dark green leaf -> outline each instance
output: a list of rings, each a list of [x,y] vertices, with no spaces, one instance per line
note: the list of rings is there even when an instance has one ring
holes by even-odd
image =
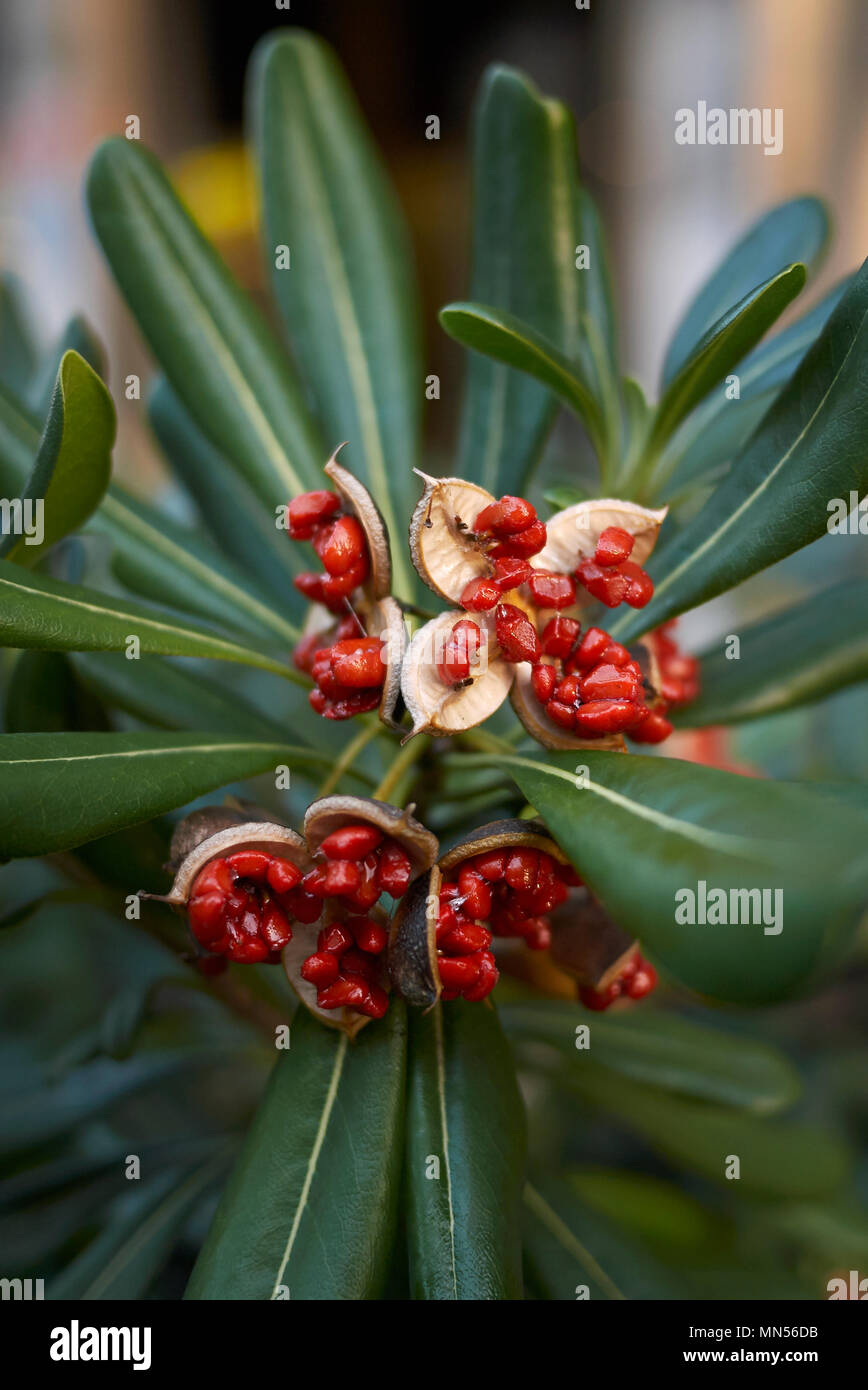
[[[664,362],[663,382],[667,385],[681,369],[711,325],[727,313],[730,307],[787,264],[800,261],[814,268],[829,234],[829,219],[824,205],[815,197],[800,197],[777,206],[753,225],[702,287],[685,312],[674,334]]]
[[[406,1020],[403,1004],[393,997],[386,1017],[367,1026],[353,1043],[300,1009],[292,1024],[291,1049],[280,1054],[264,1097],[188,1285],[186,1298],[203,1300],[222,1299],[363,1300],[377,1298],[385,1283],[394,1236],[403,1138]]]
[[[29,575],[8,561],[0,561],[0,645],[50,651],[127,651],[130,637],[138,638],[142,654],[194,656],[238,662],[298,680],[298,673],[255,643],[241,645],[180,617],[41,575]]]
[[[317,482],[326,455],[289,365],[262,318],[178,200],[158,161],[137,142],[116,136],[99,147],[91,163],[87,183],[88,202],[94,227],[114,274],[144,334],[173,387],[201,429],[249,481],[269,509]]]
[[[45,417],[49,409],[57,375],[66,352],[72,350],[82,358],[104,382],[108,381],[106,356],[103,345],[86,319],[80,315],[74,315],[65,326],[57,342],[44,359],[26,393],[20,395],[40,420]]]
[[[99,701],[82,688],[66,655],[62,653],[34,651],[23,651],[16,661],[6,693],[5,730],[11,733],[41,732],[45,733],[79,729],[104,730],[110,726]]]
[[[675,1184],[646,1174],[623,1169],[583,1168],[570,1171],[566,1179],[571,1189],[582,1201],[618,1226],[622,1226],[666,1257],[682,1261],[687,1258],[707,1259],[710,1251],[725,1245],[728,1232],[726,1223]]]
[[[459,1000],[411,1016],[406,1170],[407,1210],[411,1286],[414,1299],[457,1300],[520,1299],[521,1295],[519,1208],[524,1175],[526,1124],[511,1053],[493,1009]]]
[[[151,732],[143,733],[0,734],[0,772],[3,778],[4,795],[0,818],[0,859],[37,855],[67,849],[178,807],[220,786],[251,777],[286,763],[291,769],[322,765],[329,761],[314,752],[273,741],[231,740],[217,735]]]
[[[299,364],[312,389],[331,448],[348,439],[344,461],[369,487],[396,542],[402,534],[419,491],[412,469],[419,461],[420,420],[424,386],[415,273],[404,221],[376,149],[338,61],[325,43],[313,34],[297,30],[265,38],[254,62],[252,94],[253,120],[261,168],[266,253],[276,293]],[[404,548],[396,544],[393,556],[399,592],[405,592],[410,577]],[[281,245],[291,250],[291,268],[280,268],[275,258]]]
[[[100,378],[78,354],[69,350],[62,359],[46,423],[29,478],[20,492],[21,499],[43,502],[44,530],[35,544],[25,535],[8,534],[0,544],[0,555],[22,564],[34,564],[51,545],[83,524],[98,505],[108,485],[116,424],[114,406]]]
[[[646,448],[647,455],[654,457],[668,437],[696,405],[735,368],[748,351],[755,346],[805,284],[806,270],[803,264],[797,263],[782,269],[751,291],[710,327],[676,375],[669,382],[654,415]]]
[[[828,503],[838,498],[847,503],[852,490],[862,497],[868,488],[868,451],[864,448],[868,420],[868,264],[866,260],[822,332],[720,485],[695,517],[657,550],[647,566],[656,584],[655,596],[645,608],[617,621],[610,629],[621,641],[634,639],[638,634],[730,588],[823,535],[831,518]]]
[[[701,656],[702,688],[698,699],[678,714],[678,726],[691,727],[745,721],[818,700],[848,685],[868,679],[868,580],[851,580],[832,587],[744,630],[741,634],[738,659],[727,659],[728,639],[723,638]]]
[[[601,413],[586,383],[581,380],[573,366],[551,341],[539,334],[527,323],[506,312],[478,303],[453,303],[440,310],[440,320],[447,332],[464,345],[533,377],[548,387],[576,412],[586,425],[590,439],[598,455],[602,456],[605,450],[604,429]]]
[[[23,393],[27,388],[37,367],[38,353],[29,322],[19,280],[14,276],[4,272],[0,278],[0,382],[11,389],[13,393]]]
[[[550,754],[547,763],[498,752],[495,765],[507,768],[590,887],[618,923],[641,938],[670,971],[688,985],[720,999],[754,1003],[778,997],[805,982],[857,916],[868,895],[867,818],[801,786],[739,776],[677,760],[582,750],[573,754]],[[701,893],[724,890],[729,917],[730,892],[766,889],[767,924],[757,921],[758,900],[735,899],[733,914],[756,923],[700,925]],[[698,924],[678,923],[675,912],[686,917],[687,889],[694,894]],[[814,872],[817,861],[824,863],[823,876]],[[488,764],[496,759],[465,754]]]
[[[506,1005],[501,1011],[504,1025],[510,1037],[552,1045],[567,1058],[572,1069],[602,1069],[678,1093],[764,1113],[782,1109],[793,1103],[799,1092],[798,1075],[784,1057],[769,1047],[733,1034],[700,1026],[676,1016],[647,1008],[619,1016],[591,1018],[580,1005],[562,1001]],[[587,1025],[590,1030],[590,1047],[577,1047],[577,1028]]]

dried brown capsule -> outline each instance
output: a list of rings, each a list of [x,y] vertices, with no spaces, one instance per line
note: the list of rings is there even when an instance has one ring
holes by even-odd
[[[324,471],[332,483],[341,500],[346,511],[358,519],[365,536],[370,564],[370,573],[364,587],[368,596],[374,600],[386,598],[391,592],[392,577],[390,551],[387,531],[382,515],[368,490],[350,472],[337,462],[337,455],[346,444],[340,444],[324,467]]]

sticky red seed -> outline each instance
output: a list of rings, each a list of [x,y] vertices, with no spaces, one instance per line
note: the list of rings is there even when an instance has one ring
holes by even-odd
[[[597,664],[601,658],[603,653],[610,644],[609,635],[602,629],[598,627],[591,627],[585,634],[574,654],[575,663],[578,667],[589,668]]]
[[[575,713],[575,729],[580,735],[592,737],[621,732],[629,728],[637,719],[639,712],[633,701],[622,699],[601,699],[582,705]]]
[[[507,557],[529,558],[538,553],[545,547],[547,536],[546,526],[543,522],[535,521],[524,529],[504,540],[489,550],[489,554],[492,559]]]
[[[575,572],[575,577],[587,590],[591,595],[609,607],[615,607],[624,601],[630,588],[631,580],[625,575],[621,574],[617,568],[604,569],[591,560],[585,560],[579,564]]]
[[[288,508],[288,534],[293,539],[305,540],[310,538],[315,527],[331,516],[340,508],[341,498],[333,492],[321,490],[303,494],[291,501]]]
[[[673,731],[673,724],[659,711],[650,709],[642,720],[629,729],[629,735],[632,741],[640,743],[655,744],[664,741]]]
[[[383,644],[380,638],[358,638],[337,642],[331,649],[331,665],[335,676],[342,685],[351,689],[381,687],[386,679],[387,668],[382,656]]]
[[[489,951],[484,951],[481,956],[479,970],[476,980],[467,988],[463,992],[463,997],[469,1002],[479,1002],[491,993],[498,981],[499,975],[493,955]]]
[[[410,858],[399,843],[393,840],[387,840],[380,853],[376,874],[376,884],[378,891],[383,891],[396,898],[402,896],[409,885],[412,869]]]
[[[459,599],[459,605],[467,611],[476,612],[490,611],[498,603],[501,595],[499,586],[494,580],[486,577],[482,577],[470,580],[463,590]]]
[[[470,863],[466,863],[459,868],[458,882],[459,888],[464,899],[463,909],[467,916],[478,921],[486,921],[491,911],[492,901],[491,891],[484,877]]]
[[[440,955],[437,964],[441,982],[444,988],[457,990],[459,993],[474,983],[479,973],[480,964],[475,955],[456,957],[451,957]]]
[[[552,698],[545,706],[546,713],[553,722],[560,727],[569,731],[573,729],[575,721],[575,708],[571,705],[566,705]]]
[[[281,894],[288,893],[300,883],[302,877],[301,870],[290,861],[276,858],[272,858],[268,866],[266,876],[270,887],[276,892]]]
[[[302,978],[319,989],[324,989],[337,980],[340,969],[339,962],[336,956],[327,952],[316,952],[306,959],[302,965],[301,970]]]
[[[323,840],[320,849],[327,858],[335,860],[360,860],[375,850],[383,841],[383,834],[376,826],[360,823],[343,826],[332,832]]]
[[[608,663],[601,663],[580,681],[580,693],[585,702],[606,699],[616,699],[637,700],[641,689],[640,684],[630,672]],[[567,679],[578,679],[571,677]]]
[[[385,928],[379,923],[366,917],[360,919],[352,920],[349,924],[357,946],[361,951],[374,955],[380,954],[386,947],[388,940],[388,934]]]
[[[604,567],[618,565],[629,558],[636,539],[628,532],[622,528],[613,526],[605,529],[601,534],[597,543],[593,558],[597,565]]]
[[[539,638],[533,625],[522,610],[510,604],[499,604],[495,611],[495,626],[497,639],[506,660],[519,662],[524,661],[536,662],[541,654]]]
[[[315,540],[315,548],[327,572],[332,576],[339,576],[345,574],[353,566],[358,564],[367,554],[367,545],[364,532],[358,519],[352,516],[341,516],[325,529],[322,535]]]
[[[540,703],[544,704],[552,697],[557,681],[557,674],[555,668],[548,664],[538,664],[533,666],[531,674],[532,686],[535,696]]]
[[[494,560],[494,569],[493,578],[501,593],[505,593],[525,583],[534,572],[527,560],[517,556],[503,556]]]
[[[559,615],[548,620],[541,634],[540,640],[543,653],[554,657],[565,658],[571,651],[581,630],[581,625],[576,619]]]
[[[558,609],[568,607],[576,602],[576,589],[574,580],[568,575],[551,573],[535,572],[528,582],[528,586],[535,601],[540,607]]]

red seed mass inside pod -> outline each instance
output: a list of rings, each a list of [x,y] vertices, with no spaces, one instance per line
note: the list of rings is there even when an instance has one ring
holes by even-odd
[[[322,906],[316,902],[311,916],[311,899],[301,886],[302,873],[292,862],[260,850],[243,850],[211,861],[195,877],[187,904],[188,919],[193,936],[209,952],[239,963],[279,963],[281,949],[292,939],[292,922],[316,921]]]

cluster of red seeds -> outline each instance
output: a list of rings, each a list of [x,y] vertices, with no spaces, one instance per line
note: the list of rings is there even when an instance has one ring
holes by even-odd
[[[281,950],[292,938],[291,920],[315,921],[321,906],[300,887],[301,871],[291,862],[258,850],[243,850],[226,857],[213,860],[204,867],[194,880],[187,908],[189,923],[195,939],[214,956],[222,956],[239,963],[279,963]]]
[[[550,945],[551,932],[547,914],[566,899],[569,886],[580,882],[571,867],[558,864],[550,855],[529,847],[487,851],[465,860],[441,887],[437,931],[438,966],[445,1000],[461,997],[473,1002],[485,998],[497,984],[498,972],[490,947],[493,935],[522,938],[531,949],[544,950]]]
[[[657,971],[642,956],[637,947],[616,979],[604,989],[598,990],[589,986],[582,986],[579,991],[579,999],[591,1011],[605,1011],[619,998],[626,997],[637,1001],[653,991],[658,981]]]
[[[343,614],[330,644],[324,644],[321,632],[304,638],[293,654],[294,665],[313,677],[315,688],[308,697],[315,711],[327,718],[340,721],[377,708],[387,673],[380,638],[365,636],[355,615],[345,613],[349,594],[367,579],[371,569],[365,533],[356,517],[339,513],[341,499],[331,491],[316,491],[295,498],[288,508],[289,534],[292,539],[311,541],[326,570],[324,574],[305,572],[295,578],[295,585],[310,601],[322,604],[335,614]]]
[[[558,726],[583,738],[593,738],[627,731],[634,741],[650,743],[661,742],[673,729],[660,707],[648,707],[645,701],[646,691],[640,667],[624,646],[616,642],[602,628],[592,627],[580,639],[581,629],[577,620],[562,615],[548,620],[540,640],[540,655],[550,657],[551,661],[538,660],[532,669],[532,684],[535,695],[550,719]]]
[[[324,573],[304,572],[295,577],[294,584],[305,597],[326,607],[333,613],[340,614],[345,611],[345,599],[369,577],[370,561],[365,533],[357,517],[340,513],[341,499],[335,492],[321,490],[300,495],[291,502],[288,509],[288,533],[291,539],[311,542],[324,567]]]
[[[668,706],[678,706],[694,700],[699,692],[699,662],[697,658],[682,652],[671,634],[677,623],[677,619],[672,619],[649,634],[660,671],[662,696]]]
[[[575,578],[595,598],[612,609],[623,602],[634,608],[644,607],[653,595],[654,584],[644,570],[629,558],[636,539],[624,529],[612,526],[605,529],[600,536],[592,558],[582,558],[575,572]]]
[[[491,503],[480,512],[474,523],[473,535],[492,564],[492,575],[472,580],[466,585],[459,599],[460,605],[468,612],[482,612],[491,610],[505,593],[528,581],[535,572],[527,561],[545,547],[547,537],[546,526],[538,518],[534,507],[522,498],[504,495],[499,501]]]
[[[347,1007],[373,1017],[381,1017],[387,1008],[387,996],[381,987],[382,969],[380,958],[388,941],[384,926],[367,916],[383,892],[399,899],[409,886],[412,868],[410,859],[398,841],[371,825],[359,823],[343,826],[326,837],[321,846],[322,860],[301,880],[301,888],[323,905],[325,899],[339,899],[342,921],[335,921],[320,932],[316,951],[302,964],[302,977],[317,988],[317,1003],[324,1009]]]

